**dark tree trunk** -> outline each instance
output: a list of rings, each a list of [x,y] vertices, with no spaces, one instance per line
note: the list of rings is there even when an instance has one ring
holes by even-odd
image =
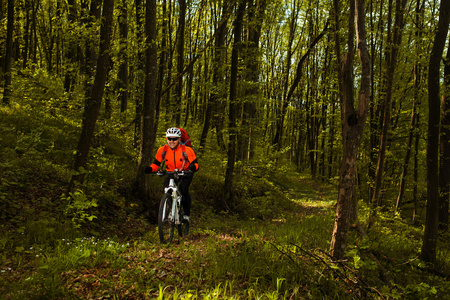
[[[157,203],[149,203],[148,194],[148,186],[144,172],[144,167],[149,166],[154,157],[152,153],[156,138],[155,123],[156,92],[157,78],[157,46],[156,41],[157,37],[156,4],[156,0],[146,0],[145,29],[146,41],[147,45],[145,55],[146,60],[145,67],[145,84],[144,91],[143,114],[143,133],[140,152],[140,159],[137,171],[137,180],[136,178],[138,196],[142,199],[144,205],[144,209],[149,212],[151,217],[157,217],[151,213],[156,212]]]
[[[118,75],[118,87],[120,106],[120,110],[123,114],[127,109],[128,103],[128,88],[129,84],[128,65],[128,27],[128,12],[127,5],[128,1],[122,0],[120,11],[119,23],[120,39],[120,52],[119,57],[120,63]]]
[[[372,199],[373,203],[378,206],[382,206],[382,198],[381,189],[383,176],[384,172],[386,151],[388,140],[388,136],[391,124],[392,91],[393,87],[395,69],[397,62],[398,52],[401,42],[402,33],[404,25],[403,19],[404,11],[406,4],[406,0],[397,0],[396,4],[395,19],[392,40],[389,41],[390,43],[388,51],[388,58],[386,61],[387,66],[386,82],[386,87],[384,107],[384,112],[381,139],[379,149],[377,165],[375,177],[374,192]],[[389,28],[387,32],[390,32]]]
[[[14,13],[14,0],[8,0],[7,13],[7,32],[5,48],[6,48],[5,60],[4,71],[4,83],[3,104],[10,104],[11,89],[12,77],[12,60],[13,40],[14,18],[15,18]]]
[[[177,44],[177,76],[183,73],[184,65],[184,53],[185,29],[186,7],[186,0],[179,0],[179,20],[177,34],[178,43]],[[182,102],[183,80],[183,76],[179,76],[176,85],[176,98],[174,110],[175,122],[177,126],[181,126],[181,111],[183,100]]]
[[[227,30],[227,23],[230,16],[232,6],[225,0],[223,3],[221,20],[216,29],[215,35],[215,39],[213,71],[213,76],[212,83],[216,88],[210,91],[210,97],[206,105],[204,122],[200,140],[200,153],[203,152],[206,145],[206,141],[209,130],[211,126],[211,119],[217,108],[217,102],[220,97],[220,85],[223,78],[223,61],[225,60],[226,48],[224,47]]]
[[[414,93],[413,106],[411,120],[411,125],[409,134],[407,151],[402,171],[400,182],[399,194],[397,199],[396,210],[399,210],[403,199],[410,156],[411,156],[413,141],[418,139],[417,135],[419,131],[418,127],[420,100],[419,91],[422,82],[421,69],[421,65],[419,60],[420,52],[420,47],[416,42],[414,47],[415,57],[413,73],[414,73]],[[421,13],[423,9],[423,5],[421,5],[421,0],[417,0],[416,4],[415,19],[415,24],[416,28],[415,33],[415,40],[418,41],[422,40],[422,34]],[[417,183],[414,186],[413,200],[416,207]],[[417,165],[417,148],[415,149],[414,164]],[[416,183],[417,171],[415,167],[414,172],[414,180]],[[417,141],[414,146],[417,147]],[[414,216],[416,211],[414,210]]]
[[[103,11],[102,17],[103,21],[100,30],[99,55],[97,67],[93,85],[87,93],[86,96],[82,130],[78,144],[74,166],[74,170],[79,172],[81,168],[85,168],[87,163],[89,151],[94,134],[95,125],[99,114],[107,76],[107,72],[110,58],[109,54],[111,41],[112,31],[113,14],[114,0],[104,0]],[[81,172],[80,174],[74,175],[73,174],[70,186],[69,191],[73,189],[75,182],[83,183],[85,173]]]
[[[439,94],[440,92],[440,72],[441,60],[449,27],[450,15],[450,1],[441,1],[438,26],[429,62],[428,92],[429,114],[427,154],[427,206],[426,219],[421,256],[424,261],[434,263],[436,260],[436,249],[439,219],[439,140],[440,106]]]
[[[449,224],[449,208],[450,186],[450,94],[448,91],[443,95],[442,104],[441,129],[440,138],[440,161],[439,176],[440,194],[439,227],[447,232]],[[445,91],[450,87],[450,46],[447,50],[444,73],[444,79]]]
[[[281,106],[281,111],[276,123],[276,132],[272,144],[279,148],[282,140],[284,124],[285,114],[294,92],[297,88],[300,82],[301,78],[303,74],[303,65],[310,54],[314,47],[328,31],[328,22],[327,22],[322,32],[313,40],[309,46],[307,51],[301,58],[297,66],[296,73],[292,84],[287,94],[286,99]]]
[[[30,0],[25,0],[25,18],[26,22],[23,35],[24,45],[22,52],[22,56],[23,62],[22,67],[25,69],[28,63],[28,59],[30,43],[31,36],[30,32],[30,28],[31,20],[30,13],[31,7]]]
[[[70,40],[76,38],[73,36],[69,37],[69,41],[67,43],[67,50],[66,55],[67,63],[70,64],[66,68],[66,72],[65,76],[64,87],[66,92],[70,92],[71,90],[75,75],[73,69],[74,69],[74,65],[76,61],[76,54],[77,44]],[[69,11],[68,18],[68,25],[73,27],[76,26],[76,13],[75,0],[68,0],[68,7]]]
[[[274,138],[272,144],[278,148],[280,148],[280,143],[281,143],[283,127],[284,119],[284,106],[287,100],[287,94],[289,87],[289,75],[291,70],[292,60],[292,48],[295,36],[295,32],[297,27],[297,23],[299,11],[299,6],[294,6],[292,10],[290,15],[289,26],[289,33],[288,40],[284,70],[283,89],[283,96],[281,99],[280,109],[275,109],[276,119],[276,130]]]
[[[144,71],[143,54],[140,47],[137,51],[137,69],[135,73],[135,79],[134,79],[136,87],[135,100],[135,121],[134,144],[135,148],[139,147],[141,139],[142,131],[142,105],[143,91],[144,89],[142,84],[145,80],[145,75],[143,75]],[[135,0],[136,17],[137,37],[138,44],[142,45],[144,38],[142,34],[143,30],[143,23],[142,19],[144,10],[142,0]]]
[[[414,131],[416,127],[416,121],[417,117],[416,108],[416,100],[414,99],[412,112],[411,114],[411,118],[409,134],[408,139],[406,152],[402,170],[402,173],[400,179],[399,189],[399,193],[396,204],[396,211],[398,211],[402,202],[403,197],[405,188],[406,176],[407,175],[409,162],[412,150],[412,143],[414,139]]]
[[[164,78],[165,71],[167,67],[168,48],[167,41],[168,30],[167,11],[167,4],[166,0],[162,1],[162,12],[163,16],[162,27],[162,35],[160,49],[161,47],[158,69],[157,86],[156,95],[157,101],[156,99],[155,118],[155,132],[157,132],[158,124],[160,113],[163,88]]]
[[[246,0],[240,0],[239,3],[233,31],[234,37],[232,53],[230,76],[230,86],[229,109],[229,119],[228,128],[229,134],[227,154],[227,162],[224,187],[224,203],[220,203],[227,209],[234,208],[234,198],[233,187],[234,171],[236,155],[236,144],[237,138],[236,125],[236,115],[238,111],[237,87],[238,73],[238,64],[241,45],[241,41],[243,17],[245,12]]]
[[[255,124],[256,112],[257,111],[256,104],[258,97],[258,88],[257,84],[259,79],[259,65],[261,56],[259,46],[259,41],[261,33],[261,28],[265,12],[266,0],[258,1],[249,0],[248,17],[248,26],[246,40],[246,46],[244,59],[246,66],[246,77],[244,80],[249,82],[253,85],[244,91],[244,98],[245,100],[242,106],[241,122],[240,127],[238,153],[239,160],[243,161],[247,160],[247,164],[253,155],[254,143],[252,136],[256,128]]]

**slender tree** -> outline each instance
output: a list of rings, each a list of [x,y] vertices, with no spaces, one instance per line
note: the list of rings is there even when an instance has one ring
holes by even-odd
[[[420,99],[419,92],[422,80],[422,72],[419,57],[420,56],[418,43],[422,40],[422,24],[421,15],[423,12],[423,5],[421,5],[421,0],[416,0],[415,21],[416,30],[414,34],[415,40],[414,51],[415,57],[413,69],[414,77],[414,88],[413,105],[411,117],[410,127],[405,158],[400,179],[399,190],[399,194],[397,198],[396,211],[400,209],[401,204],[403,200],[408,169],[414,139],[418,140],[418,128],[419,114],[418,107],[420,107]],[[414,192],[413,194],[414,202],[416,205],[417,185],[414,185]],[[414,170],[414,174],[418,171]]]
[[[440,69],[442,57],[450,21],[450,1],[442,1],[440,7],[438,26],[428,66],[429,70],[428,83],[428,106],[429,110],[428,129],[427,158],[427,208],[425,226],[423,241],[421,252],[421,256],[424,261],[434,263],[436,260],[436,251],[439,217],[439,141],[440,103],[439,97],[440,89]]]
[[[243,24],[243,19],[247,0],[240,0],[238,6],[236,14],[236,18],[234,23],[233,32],[234,37],[233,42],[230,76],[229,116],[228,129],[229,133],[226,170],[224,188],[224,203],[225,208],[233,208],[234,204],[233,182],[234,176],[234,171],[236,156],[237,134],[236,122],[238,107],[237,88],[239,55],[241,46],[241,39]]]
[[[205,147],[208,133],[211,127],[211,120],[215,112],[218,112],[217,104],[221,95],[221,89],[220,87],[223,80],[223,75],[224,71],[223,62],[225,59],[226,54],[225,41],[227,30],[227,25],[233,6],[231,1],[222,1],[222,9],[221,18],[215,29],[215,41],[213,55],[213,65],[212,86],[214,87],[210,92],[210,96],[206,105],[205,116],[200,141],[200,152],[203,152]]]
[[[183,73],[184,65],[184,55],[185,57],[184,48],[185,40],[186,6],[186,0],[179,0],[179,13],[177,35],[177,67],[178,79],[176,83],[176,98],[174,110],[175,114],[175,122],[177,126],[181,126],[181,114],[182,102],[183,80],[183,76],[178,76]]]
[[[136,86],[136,91],[134,95],[135,101],[135,121],[134,140],[134,144],[135,148],[139,148],[140,144],[142,132],[142,102],[144,86],[143,82],[145,81],[143,52],[141,47],[138,47],[137,51],[137,55],[136,69],[134,73],[135,77],[134,81]],[[143,45],[144,37],[143,12],[144,14],[143,1],[141,0],[135,0],[136,22],[137,34],[137,41],[138,45]]]
[[[129,85],[128,59],[128,9],[127,5],[128,1],[122,0],[120,6],[119,26],[120,36],[120,49],[119,60],[120,64],[118,74],[118,87],[120,106],[120,111],[124,113],[127,109],[128,103],[128,97],[129,93],[128,89]]]
[[[68,66],[66,70],[64,85],[66,92],[70,92],[72,87],[75,76],[75,67],[76,59],[77,45],[75,42],[75,36],[73,30],[76,26],[77,19],[77,15],[76,0],[68,0],[67,3],[69,9],[68,20],[69,25],[72,29],[72,32],[68,36],[67,45],[66,58],[68,62]]]
[[[145,59],[145,84],[144,91],[143,114],[143,132],[140,151],[140,159],[138,167],[136,180],[138,196],[143,200],[144,208],[148,213],[156,212],[156,203],[148,203],[147,192],[149,187],[144,173],[144,168],[150,165],[153,158],[152,153],[156,138],[156,129],[154,125],[155,121],[156,94],[157,78],[157,46],[156,41],[157,37],[156,14],[156,0],[146,0],[145,27],[146,42]]]
[[[10,102],[11,91],[12,75],[12,67],[11,69],[12,62],[13,40],[14,18],[15,18],[14,13],[14,0],[8,0],[7,13],[7,31],[6,44],[5,46],[6,50],[4,66],[4,81],[3,104],[9,104]]]
[[[391,124],[392,95],[393,91],[394,75],[397,63],[398,51],[401,43],[402,33],[404,25],[403,17],[407,0],[396,0],[395,18],[392,38],[389,42],[387,59],[386,60],[386,73],[385,77],[386,86],[384,108],[384,114],[383,118],[381,140],[380,144],[375,179],[374,193],[372,199],[373,203],[377,205],[382,205],[382,200],[381,189],[385,163],[385,159],[388,140],[388,136]],[[388,28],[388,36],[390,36],[390,31]]]
[[[440,159],[439,174],[440,196],[439,222],[440,228],[447,231],[449,224],[449,208],[450,186],[450,90],[450,46],[447,50],[444,72],[444,82],[445,92],[442,99],[441,125],[440,142]]]
[[[328,31],[328,26],[329,22],[326,22],[325,26],[322,32],[312,41],[304,55],[300,59],[297,65],[295,76],[287,94],[286,99],[282,104],[280,116],[277,120],[276,133],[273,142],[274,146],[280,143],[283,135],[284,121],[287,108],[290,103],[295,91],[299,84],[303,74],[303,68],[306,61],[315,46],[322,38]]]
[[[243,52],[243,59],[246,65],[245,68],[244,80],[250,84],[246,87],[243,94],[244,102],[241,109],[240,128],[240,139],[238,147],[238,154],[237,158],[242,161],[246,160],[249,161],[253,155],[254,143],[253,139],[254,133],[257,127],[255,117],[256,119],[257,109],[256,104],[258,97],[259,66],[261,57],[259,43],[262,25],[266,7],[266,0],[256,1],[248,0],[248,9],[247,34],[245,38],[245,49]]]
[[[78,143],[74,166],[74,171],[80,172],[72,176],[69,191],[72,191],[76,182],[83,183],[85,174],[81,169],[86,167],[89,152],[94,133],[95,126],[97,121],[101,106],[107,75],[108,66],[110,58],[109,54],[111,41],[112,31],[113,16],[114,0],[104,0],[102,18],[102,24],[100,28],[99,55],[94,81],[92,86],[86,95],[83,119],[82,129]]]

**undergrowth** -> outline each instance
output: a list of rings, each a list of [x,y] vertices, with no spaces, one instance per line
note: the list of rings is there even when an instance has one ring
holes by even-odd
[[[66,190],[80,126],[81,100],[64,98],[57,88],[51,89],[52,99],[31,96],[43,92],[35,87],[30,90],[20,87],[12,106],[0,108],[0,230],[0,296],[5,299],[92,299],[96,298],[139,299],[414,299],[448,298],[450,294],[449,273],[450,267],[448,234],[440,237],[438,247],[438,266],[431,268],[420,261],[419,256],[423,229],[387,211],[380,211],[363,237],[358,231],[350,231],[346,260],[337,262],[328,256],[334,220],[336,189],[331,185],[314,181],[308,175],[299,173],[288,163],[279,158],[269,163],[263,159],[252,166],[238,165],[235,181],[236,200],[230,211],[221,207],[225,155],[211,141],[199,159],[201,167],[191,186],[193,202],[193,222],[189,237],[176,238],[172,245],[160,245],[155,225],[143,217],[140,200],[133,197],[132,187],[135,176],[136,150],[132,145],[132,135],[121,122],[126,116],[114,116],[111,121],[100,120],[88,167],[85,188],[67,196]],[[147,178],[151,184],[151,201],[157,201],[161,196],[162,180],[156,176]],[[359,216],[363,226],[371,210],[364,203],[360,202]],[[198,137],[200,129],[194,128],[191,135]]]

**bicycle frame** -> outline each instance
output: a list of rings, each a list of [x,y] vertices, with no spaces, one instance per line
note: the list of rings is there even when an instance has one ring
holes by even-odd
[[[169,216],[169,218],[170,222],[174,222],[177,225],[181,224],[180,216],[179,215],[179,211],[181,203],[181,194],[179,191],[174,179],[172,177],[169,182],[169,186],[164,189],[165,194],[166,193],[171,193],[172,197],[172,216]]]

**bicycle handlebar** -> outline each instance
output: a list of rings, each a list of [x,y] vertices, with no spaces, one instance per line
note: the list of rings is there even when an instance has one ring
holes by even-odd
[[[153,174],[160,176],[162,176],[166,174],[172,174],[176,176],[183,176],[187,174],[191,174],[194,172],[190,170],[178,171],[167,171],[163,170],[161,171],[153,172]]]

